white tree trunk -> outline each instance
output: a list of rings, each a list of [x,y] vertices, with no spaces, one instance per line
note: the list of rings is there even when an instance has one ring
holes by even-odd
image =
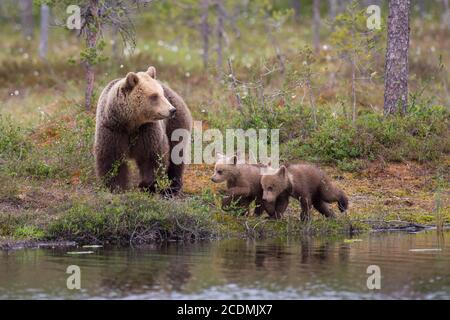
[[[48,45],[49,21],[49,17],[50,11],[48,5],[42,3],[41,8],[40,35],[39,52],[39,56],[42,60],[46,60],[47,58]]]

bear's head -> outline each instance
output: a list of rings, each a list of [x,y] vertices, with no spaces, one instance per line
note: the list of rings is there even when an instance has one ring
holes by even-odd
[[[217,155],[217,159],[214,170],[214,174],[211,178],[212,182],[219,183],[230,180],[234,178],[238,172],[237,166],[237,156],[235,155],[228,157],[219,153]]]
[[[152,66],[145,72],[129,72],[126,77],[122,80],[121,87],[121,91],[125,98],[126,103],[128,106],[128,112],[132,112],[132,117],[136,124],[140,125],[175,116],[176,109],[168,100],[165,96],[163,87],[156,79],[156,69]]]
[[[263,200],[271,203],[275,202],[278,196],[283,192],[289,188],[289,180],[287,170],[285,166],[281,166],[274,174],[270,174],[262,175],[261,180],[261,185],[263,189]]]

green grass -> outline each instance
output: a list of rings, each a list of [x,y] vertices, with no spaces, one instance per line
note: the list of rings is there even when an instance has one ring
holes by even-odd
[[[310,130],[308,134],[303,136],[299,135],[286,143],[282,148],[287,159],[305,159],[318,162],[336,164],[343,170],[352,171],[358,171],[371,161],[378,160],[398,162],[399,161],[416,161],[420,162],[437,161],[446,157],[450,151],[450,137],[448,129],[450,117],[448,108],[441,106],[423,106],[412,111],[406,116],[396,115],[385,118],[381,115],[373,112],[368,112],[359,116],[354,124],[343,115],[330,115],[322,117],[316,130]]]
[[[310,227],[293,218],[281,221],[269,221],[265,219],[240,217],[229,214],[207,204],[200,199],[192,199],[166,200],[139,193],[130,192],[125,194],[112,196],[104,196],[100,195],[95,203],[77,203],[49,225],[45,235],[50,239],[61,239],[81,242],[118,243],[147,243],[156,241],[175,240],[208,240],[232,237],[259,238],[287,235],[300,235],[304,232],[311,234],[322,234],[331,235],[347,233],[349,229],[349,222],[344,220],[337,220],[331,221],[324,219],[315,220]]]

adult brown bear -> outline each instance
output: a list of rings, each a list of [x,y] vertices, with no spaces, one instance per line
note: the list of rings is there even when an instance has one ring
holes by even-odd
[[[134,159],[139,169],[140,179],[139,187],[152,192],[156,191],[155,175],[158,168],[164,168],[171,183],[169,189],[164,191],[170,194],[176,194],[181,190],[184,167],[184,162],[173,161],[171,154],[173,147],[179,143],[186,144],[190,142],[185,136],[181,141],[171,141],[172,132],[177,129],[185,129],[190,136],[192,125],[192,118],[189,110],[182,98],[175,92],[167,86],[156,80],[156,69],[150,66],[146,72],[129,72],[125,78],[113,80],[105,87],[100,96],[97,107],[94,151],[97,174],[112,191],[126,189],[128,181],[128,167],[126,162],[127,158]],[[185,148],[181,148],[179,156],[183,158]]]

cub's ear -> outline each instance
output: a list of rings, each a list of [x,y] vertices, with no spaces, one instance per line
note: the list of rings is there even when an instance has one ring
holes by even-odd
[[[286,168],[284,165],[280,167],[277,173],[277,175],[284,178],[286,174]]]
[[[127,90],[131,90],[138,84],[139,80],[138,75],[133,72],[129,72],[126,77],[125,86],[125,87]]]
[[[150,76],[151,77],[154,79],[156,79],[156,68],[154,66],[150,66],[147,71],[147,72]]]

